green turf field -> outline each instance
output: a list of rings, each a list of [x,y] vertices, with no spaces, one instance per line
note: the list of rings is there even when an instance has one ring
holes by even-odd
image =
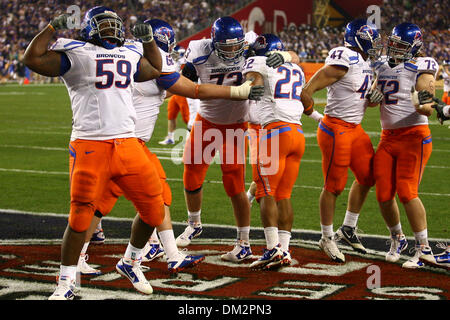
[[[71,128],[71,114],[69,98],[65,87],[60,85],[30,85],[26,86],[10,85],[2,85],[0,92],[0,209],[11,209],[36,212],[50,212],[67,214],[69,208],[68,145]],[[433,153],[424,174],[420,189],[420,196],[427,210],[429,237],[449,239],[450,185],[447,180],[450,175],[450,123],[440,126],[433,115],[430,122],[433,139]],[[294,229],[320,230],[318,207],[318,200],[322,184],[321,158],[315,135],[317,123],[311,119],[303,118],[303,127],[306,138],[306,150],[301,163],[300,171],[292,197],[295,214]],[[149,145],[160,158],[165,169],[173,192],[172,221],[183,221],[187,219],[182,182],[183,166],[175,164],[170,160],[170,151],[157,143],[165,137],[167,131],[166,104],[164,104],[152,139]],[[209,169],[204,186],[204,202],[202,210],[202,223],[234,225],[234,219],[231,206],[221,183],[220,165],[214,164]],[[365,204],[358,225],[365,233],[387,235],[387,231],[379,211],[374,192],[371,191]],[[369,109],[363,123],[364,129],[370,134],[374,146],[378,144],[380,128],[378,108]],[[353,174],[350,172],[346,191],[338,198],[336,215],[334,221],[335,229],[342,223],[346,207],[348,188],[353,180]],[[135,214],[132,205],[122,197],[110,215],[117,217],[131,217]],[[252,210],[252,226],[261,226],[259,215],[259,206],[254,204]],[[407,235],[412,235],[402,207],[402,224]],[[318,102],[325,102],[325,90],[317,94]],[[247,183],[251,182],[251,168],[247,165]],[[181,128],[186,128],[180,117],[177,124]],[[438,90],[437,95],[441,96],[443,90]],[[316,107],[321,113],[324,107]]]

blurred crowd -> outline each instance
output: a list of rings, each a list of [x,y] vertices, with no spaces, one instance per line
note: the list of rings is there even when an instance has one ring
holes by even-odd
[[[385,41],[395,25],[405,22],[409,22],[417,24],[421,29],[423,34],[424,46],[422,51],[425,55],[433,57],[440,63],[450,59],[450,50],[448,46],[450,42],[449,17],[448,13],[450,0],[384,0],[381,10],[381,33]],[[279,35],[287,48],[296,52],[305,61],[317,62],[323,61],[330,49],[336,46],[343,45],[343,41],[345,26],[339,27],[326,27],[319,29],[309,25],[301,25],[296,27],[292,26],[283,30]]]
[[[82,15],[90,8],[99,4],[94,0],[28,0],[22,1],[0,0],[0,75],[0,83],[10,80],[21,82],[30,78],[30,71],[19,61],[26,47],[31,39],[50,22],[53,17],[65,12],[70,5],[78,5]],[[174,27],[178,39],[183,39],[211,25],[216,18],[233,13],[252,1],[248,0],[132,0],[115,1],[104,0],[101,5],[107,6],[114,10],[123,18],[128,38],[130,27],[137,22],[154,16],[167,21]],[[450,59],[448,44],[450,39],[448,8],[450,0],[384,0],[381,12],[382,33],[389,34],[394,25],[406,21],[415,23],[421,27],[424,35],[424,53],[435,58],[440,62]],[[319,29],[310,25],[302,25],[295,27],[286,28],[278,34],[288,49],[297,52],[303,61],[309,61],[316,62],[323,61],[330,49],[343,43],[343,37],[344,27],[325,27]],[[79,30],[58,32],[57,36],[77,37]],[[33,81],[43,81],[45,80],[33,74]],[[48,78],[45,81],[54,81]]]

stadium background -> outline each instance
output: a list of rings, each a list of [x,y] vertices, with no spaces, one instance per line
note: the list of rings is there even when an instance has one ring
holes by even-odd
[[[100,4],[110,6],[125,20],[127,33],[136,21],[156,17],[167,20],[176,29],[178,42],[186,47],[190,39],[208,38],[211,24],[218,17],[228,15],[236,17],[248,31],[252,29],[259,33],[270,32],[278,34],[288,49],[296,51],[301,58],[304,71],[309,77],[318,69],[331,48],[342,44],[344,25],[353,18],[366,16],[366,8],[373,4],[380,5],[382,34],[387,35],[394,25],[404,21],[416,23],[421,27],[424,35],[424,53],[436,59],[440,64],[449,58],[449,1],[365,0],[356,1],[332,0],[273,1],[269,0],[245,1],[234,0],[226,1],[197,0],[151,1],[140,0],[116,1],[0,1],[1,26],[0,36],[0,214],[4,222],[0,228],[0,242],[6,243],[11,239],[36,238],[46,233],[53,239],[61,239],[64,227],[50,219],[40,219],[34,227],[27,226],[27,218],[19,219],[17,213],[49,213],[66,216],[69,209],[68,168],[67,146],[71,128],[71,111],[67,91],[58,78],[45,78],[32,73],[19,60],[29,42],[53,17],[65,11],[67,7],[74,4],[80,6],[82,14],[90,7]],[[424,174],[419,193],[427,209],[429,236],[435,241],[448,242],[450,186],[445,178],[449,176],[450,126],[440,126],[433,115],[429,120],[433,136],[433,153]],[[295,241],[302,241],[303,235],[320,230],[318,204],[322,182],[320,154],[315,135],[317,123],[308,118],[302,120],[307,141],[306,150],[293,194]],[[163,105],[152,140],[148,145],[160,157],[175,196],[171,210],[177,236],[187,217],[182,188],[182,165],[173,163],[173,148],[161,147],[157,142],[165,137],[167,129],[167,100]],[[234,227],[232,209],[221,184],[220,167],[216,164],[209,168],[204,188],[203,223]],[[388,233],[380,214],[373,190],[363,208],[359,226],[366,234],[385,237]],[[378,109],[369,109],[362,125],[371,137],[374,147],[378,144],[380,128]],[[111,213],[111,218],[130,218],[134,216],[134,207],[122,197]],[[346,190],[338,199],[334,223],[336,229],[343,220],[348,192],[353,176],[350,172]],[[252,227],[260,228],[259,206],[255,203],[252,208]],[[322,111],[326,101],[326,90],[316,93],[317,110]],[[412,246],[412,233],[402,207],[401,222]],[[124,236],[116,230],[109,229],[107,219],[104,224],[106,237]],[[60,32],[57,36],[76,37],[76,31]],[[437,96],[442,96],[442,80],[438,79]],[[251,182],[251,170],[247,167],[247,183]],[[186,128],[179,116],[177,128]]]

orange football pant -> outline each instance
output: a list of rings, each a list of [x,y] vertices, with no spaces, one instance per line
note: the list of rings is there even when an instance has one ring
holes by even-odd
[[[430,130],[427,124],[391,130],[383,130],[381,137],[374,159],[374,174],[376,182],[376,194],[378,202],[385,202],[394,199],[396,192],[401,202],[406,203],[413,199],[418,197],[418,189],[423,173],[426,164],[432,152],[432,140]]]
[[[247,123],[242,123],[223,125],[213,123],[203,118],[198,113],[185,146],[183,157],[184,167],[183,179],[184,187],[187,192],[196,192],[200,190],[204,181],[208,168],[214,157],[217,150],[220,154],[223,186],[228,196],[232,197],[240,193],[245,191],[245,132],[247,128]]]
[[[442,100],[446,105],[450,105],[450,95],[449,97],[448,92],[444,92],[443,95]]]
[[[370,138],[360,125],[348,123],[340,119],[327,116],[326,114],[319,124],[317,135],[318,143],[322,153],[322,168],[324,180],[324,189],[332,193],[338,195],[343,191],[347,182],[348,174],[348,168],[350,168],[354,174],[358,183],[367,186],[373,186],[375,182],[373,176],[373,162],[374,150]]]
[[[278,201],[291,198],[292,190],[298,175],[300,162],[305,150],[305,140],[302,128],[300,125],[284,122],[274,122],[265,126],[260,133],[258,161],[257,165],[253,167],[253,175],[257,177],[256,181],[257,187],[255,196],[257,200],[265,196],[272,196]]]
[[[70,158],[69,162],[70,176],[70,190],[71,200],[69,218],[69,225],[75,232],[82,232],[88,229],[96,207],[96,201],[101,197],[112,181],[117,184],[124,193],[133,203],[139,213],[141,219],[150,226],[158,226],[164,220],[164,209],[162,195],[162,189],[159,177],[154,167],[146,155],[141,145],[136,138],[122,138],[102,141],[86,140],[79,140],[71,141],[69,146]]]
[[[114,182],[110,181],[109,185],[104,191],[102,195],[96,203],[96,209],[104,216],[110,213],[118,199],[122,195],[124,195],[124,193],[118,185]],[[138,139],[139,143],[141,144],[146,155],[151,162],[155,168],[159,177],[163,192],[162,193],[162,197],[165,205],[170,206],[172,202],[172,195],[170,187],[167,181],[166,174],[159,160],[156,155],[149,150],[143,140]]]
[[[187,124],[189,120],[189,106],[187,102],[186,97],[182,96],[174,95],[169,98],[168,107],[168,120],[175,120],[179,112],[181,112],[182,117],[183,121]]]

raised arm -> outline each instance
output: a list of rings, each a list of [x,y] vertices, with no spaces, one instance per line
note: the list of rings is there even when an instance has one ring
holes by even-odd
[[[162,69],[162,58],[159,50],[156,44],[153,40],[153,32],[150,24],[144,23],[138,23],[132,30],[132,34],[137,38],[142,40],[143,46],[144,56],[153,67],[160,73]]]
[[[48,50],[49,44],[53,37],[56,31],[67,28],[67,15],[61,15],[56,18],[36,36],[33,39],[28,46],[21,61],[33,71],[39,74],[52,77],[60,75],[61,59],[62,53],[50,50]]]

